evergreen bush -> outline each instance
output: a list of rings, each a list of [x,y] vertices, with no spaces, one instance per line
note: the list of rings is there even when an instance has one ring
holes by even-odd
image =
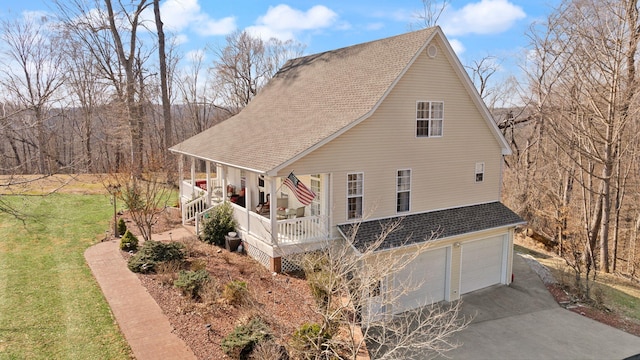
[[[183,295],[189,295],[192,299],[196,299],[200,298],[200,292],[208,281],[210,281],[210,277],[208,271],[204,269],[194,271],[189,271],[181,270],[178,275],[178,278],[174,282],[174,286],[181,290]]]
[[[323,330],[320,324],[314,323],[305,323],[293,333],[290,343],[293,353],[297,358],[306,359],[317,359],[324,349],[327,341],[331,339],[331,334]]]
[[[210,244],[214,244],[218,246],[224,247],[225,243],[225,236],[230,232],[234,231],[237,224],[233,216],[233,208],[229,202],[226,202],[216,207],[213,211],[210,218],[204,222],[203,235],[202,240]]]
[[[127,231],[127,227],[125,222],[123,218],[120,218],[117,225],[118,233],[119,235],[123,236]]]
[[[145,242],[140,251],[130,258],[128,262],[128,267],[131,271],[139,273],[146,273],[155,272],[158,263],[172,261],[182,261],[184,258],[183,244],[177,242],[165,243],[150,240]]]
[[[138,248],[139,241],[138,241],[137,237],[127,230],[126,230],[120,241],[120,249],[126,251],[136,251]]]
[[[246,302],[248,295],[247,282],[236,280],[230,282],[225,285],[223,291],[222,296],[228,303],[233,305],[238,304],[242,304]]]
[[[235,327],[232,333],[226,336],[221,342],[221,346],[225,354],[234,359],[247,359],[255,346],[260,342],[270,337],[270,332],[268,327],[258,316],[249,321],[246,325],[240,325]]]

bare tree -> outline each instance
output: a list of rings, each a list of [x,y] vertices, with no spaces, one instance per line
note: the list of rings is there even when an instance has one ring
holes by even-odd
[[[425,357],[440,355],[458,346],[448,339],[452,334],[466,328],[469,319],[460,318],[460,302],[430,305],[426,307],[400,312],[400,300],[422,284],[422,274],[408,277],[400,275],[405,267],[428,248],[428,239],[423,243],[411,245],[411,251],[380,251],[385,239],[400,226],[401,219],[385,224],[375,239],[356,253],[352,244],[359,228],[358,223],[353,227],[347,242],[331,244],[323,252],[304,255],[299,262],[304,269],[318,304],[316,310],[322,319],[321,330],[313,350],[308,348],[298,349],[311,358],[339,358],[356,359],[366,346],[372,358],[381,359],[410,358],[419,355]]]
[[[222,120],[218,114],[222,111],[214,104],[213,88],[212,79],[204,69],[204,52],[199,51],[193,53],[188,60],[190,65],[183,68],[178,77],[177,86],[181,99],[181,105],[179,108],[183,113],[183,118],[187,118],[181,124],[180,135],[183,139],[199,133],[214,125],[217,121]]]
[[[414,15],[418,20],[418,25],[424,28],[436,26],[441,16],[451,1],[449,0],[436,1],[430,0],[422,0],[422,9]]]
[[[64,81],[64,74],[59,65],[61,61],[60,48],[51,34],[48,19],[44,17],[40,18],[27,17],[20,19],[2,22],[2,39],[6,45],[3,55],[2,64],[5,70],[5,76],[0,78],[0,83],[6,92],[12,95],[15,104],[25,111],[16,116],[20,116],[22,121],[22,129],[14,134],[24,134],[30,129],[35,129],[35,139],[31,140],[23,137],[18,140],[35,150],[37,155],[37,172],[41,174],[51,174],[59,167],[50,140],[50,134],[46,123],[50,116],[51,105],[58,99],[54,98]],[[30,172],[32,169],[23,169]]]
[[[158,217],[164,212],[171,198],[171,190],[166,183],[166,176],[163,170],[163,161],[158,161],[145,168],[138,176],[133,176],[133,171],[122,171],[109,173],[102,180],[104,187],[111,193],[116,195],[123,203],[128,210],[133,221],[145,240],[151,240],[152,228],[154,224],[158,221]]]
[[[236,31],[226,37],[226,45],[221,48],[214,49],[217,59],[214,63],[213,69],[215,73],[217,94],[223,103],[219,107],[231,115],[236,114],[246,106],[287,60],[301,55],[304,48],[302,44],[292,41],[283,42],[273,38],[267,41],[243,31]]]
[[[599,270],[612,271],[610,246],[617,255],[622,224],[631,222],[637,212],[637,205],[627,200],[628,186],[638,180],[631,168],[637,157],[637,137],[635,117],[639,109],[637,101],[637,81],[635,72],[639,29],[637,3],[632,1],[565,0],[551,13],[546,21],[531,28],[529,34],[532,44],[525,68],[528,78],[525,88],[529,93],[523,115],[530,122],[519,129],[520,146],[505,177],[509,182],[505,189],[512,193],[512,184],[519,184],[520,194],[511,194],[510,201],[535,228],[559,244],[559,250],[576,273],[576,283],[589,298],[590,282]]]
[[[163,28],[163,23],[161,18],[159,0],[153,0],[155,20],[158,38],[158,53],[160,73],[160,82],[162,97],[162,103],[164,122],[164,147],[167,148],[173,145],[171,107],[169,96],[167,68],[167,63],[165,45],[165,36]]]

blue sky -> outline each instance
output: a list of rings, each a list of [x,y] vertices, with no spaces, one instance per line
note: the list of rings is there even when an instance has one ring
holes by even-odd
[[[305,53],[315,53],[404,33],[418,26],[415,14],[423,7],[420,0],[369,1],[361,0],[302,0],[296,1],[256,0],[162,0],[162,14],[166,27],[176,36],[184,53],[201,49],[207,44],[219,45],[224,43],[224,36],[235,30],[247,30],[264,37],[274,36],[283,40],[294,39],[307,45]],[[463,63],[467,64],[486,56],[495,56],[504,66],[503,72],[516,72],[515,59],[523,54],[527,41],[525,33],[532,22],[544,19],[558,0],[535,1],[527,0],[451,0],[439,23]],[[26,11],[50,11],[47,0],[9,0],[0,5],[0,18],[19,16]]]

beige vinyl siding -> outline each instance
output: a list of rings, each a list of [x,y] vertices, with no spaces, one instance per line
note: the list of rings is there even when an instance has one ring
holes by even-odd
[[[346,222],[346,173],[364,172],[364,217],[379,218],[396,215],[396,170],[406,168],[412,168],[411,213],[415,213],[499,200],[500,183],[501,147],[469,95],[448,59],[448,55],[438,40],[434,40],[438,48],[438,55],[433,59],[422,53],[372,116],[325,145],[281,171],[279,175],[286,176],[293,168],[297,174],[330,173],[332,177],[332,224]],[[434,138],[416,137],[416,101],[444,101],[443,136]],[[485,162],[485,173],[484,182],[475,183],[475,166],[477,162]]]

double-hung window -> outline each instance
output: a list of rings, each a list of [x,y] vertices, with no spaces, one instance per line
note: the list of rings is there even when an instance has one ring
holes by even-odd
[[[363,173],[348,173],[347,176],[347,219],[357,219],[362,218],[363,204]]]
[[[397,212],[406,212],[410,210],[410,192],[411,174],[411,170],[407,169],[402,170],[397,170],[397,187],[396,191],[397,195]]]
[[[485,172],[484,166],[484,162],[477,162],[475,165],[475,181],[478,182],[483,182],[484,178],[484,170]]]
[[[440,101],[418,101],[416,107],[416,137],[438,137],[442,136],[443,130],[444,103]]]

